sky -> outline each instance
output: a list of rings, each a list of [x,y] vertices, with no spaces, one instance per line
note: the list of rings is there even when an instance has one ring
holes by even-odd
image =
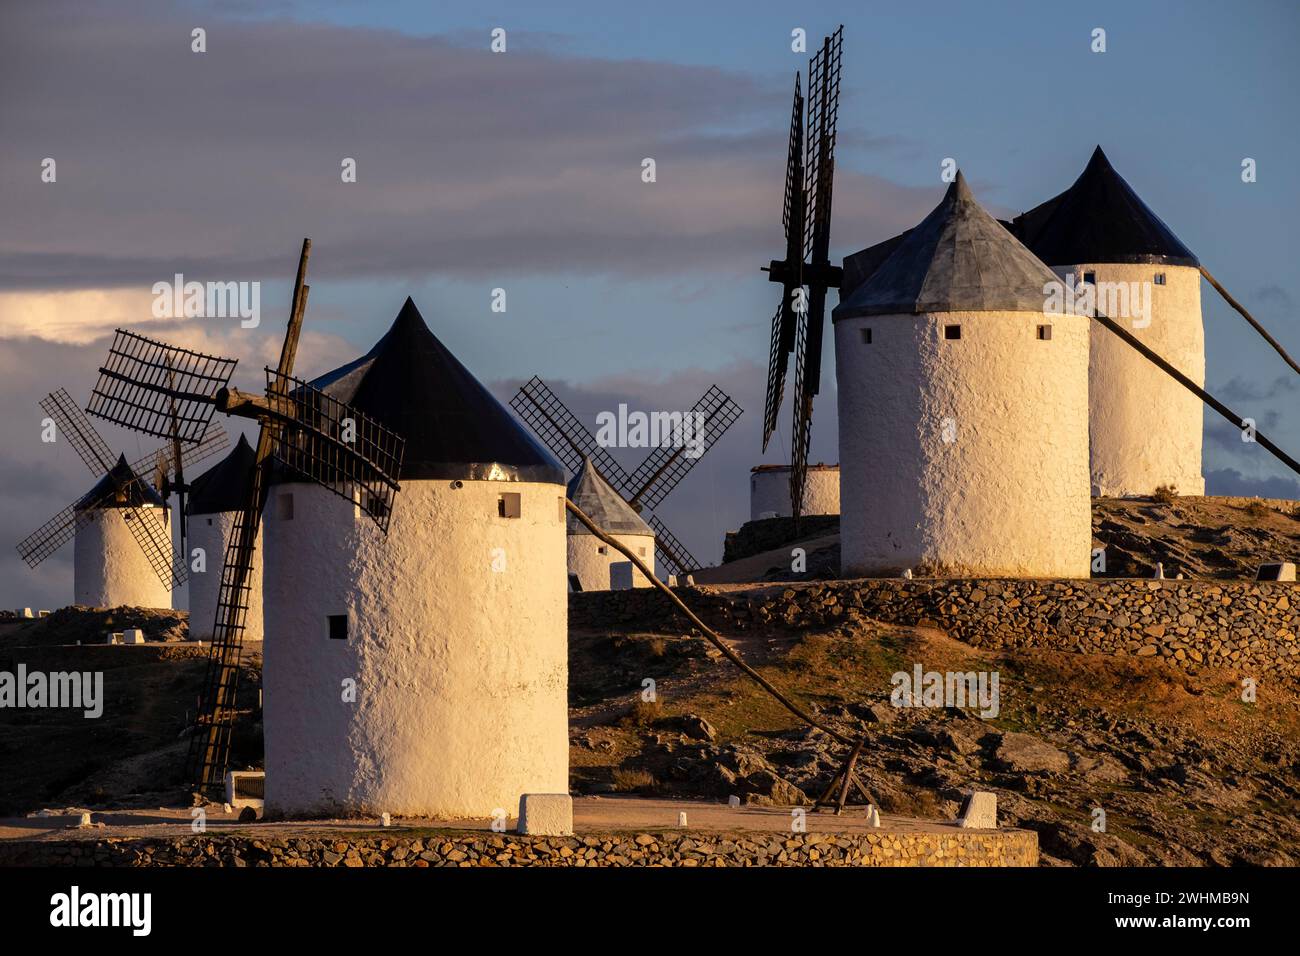
[[[759,453],[768,328],[779,294],[758,268],[782,253],[781,204],[792,82],[808,57],[791,49],[792,30],[805,30],[811,46],[841,23],[846,27],[831,252],[838,258],[916,224],[942,197],[941,163],[955,158],[982,204],[999,217],[1021,212],[1068,187],[1100,143],[1117,169],[1219,279],[1294,354],[1300,354],[1295,270],[1300,201],[1287,164],[1300,150],[1294,114],[1300,10],[1294,3],[784,3],[168,2],[6,2],[0,5],[0,470],[0,543],[17,541],[95,481],[66,443],[42,443],[39,398],[61,386],[84,406],[115,326],[241,360],[235,383],[254,389],[278,352],[301,238],[312,237],[311,295],[297,371],[308,378],[362,354],[382,335],[409,294],[441,340],[505,402],[534,373],[549,383],[590,426],[602,410],[684,410],[715,382],[746,412],[657,512],[701,560],[718,560],[724,533],[747,520],[749,467],[788,460],[789,408],[766,455]],[[1297,377],[1203,284],[1208,388],[1291,452],[1300,451]],[[1296,478],[1210,412],[1203,460],[1210,493],[1300,497]],[[188,280],[261,282],[262,322],[254,329],[222,318],[154,319],[152,285],[179,273]],[[7,546],[0,550],[0,606],[59,607],[72,599],[70,544],[34,572]],[[832,336],[827,336],[824,385],[814,415],[812,460],[837,461]],[[133,458],[151,450],[150,440],[103,423],[104,438]],[[1242,159],[1255,159],[1258,181],[1242,183]],[[506,52],[491,52],[492,30],[505,30]],[[616,455],[632,469],[645,453],[631,448]],[[356,182],[342,182],[341,163],[356,160]],[[192,51],[193,29],[206,31],[206,52]],[[656,182],[641,179],[644,158],[655,159]],[[1092,52],[1094,29],[1105,29],[1106,52]],[[506,290],[506,311],[492,311],[494,289]],[[55,159],[55,182],[42,181],[45,159]]]

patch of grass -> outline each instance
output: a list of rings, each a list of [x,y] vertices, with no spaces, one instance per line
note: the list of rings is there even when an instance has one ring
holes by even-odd
[[[1163,504],[1171,504],[1178,496],[1178,491],[1175,486],[1167,484],[1162,484],[1155,489],[1151,497],[1155,502]]]
[[[614,789],[618,792],[653,792],[657,790],[659,785],[654,775],[646,771],[621,768],[614,768],[613,773],[613,781]]]
[[[1240,508],[1246,515],[1254,519],[1261,519],[1269,515],[1272,510],[1261,501],[1257,500],[1253,500]]]
[[[625,726],[642,727],[648,727],[663,716],[663,708],[658,700],[648,701],[638,699],[630,710],[619,723]]]

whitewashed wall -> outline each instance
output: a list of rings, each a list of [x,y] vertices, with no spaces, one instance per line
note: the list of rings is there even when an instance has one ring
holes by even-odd
[[[792,512],[790,498],[790,469],[784,467],[751,472],[751,511],[750,520],[759,520],[765,513],[773,512],[778,516],[790,516]],[[833,515],[840,513],[840,476],[838,466],[817,468],[811,466],[807,469],[802,513],[806,515]]]
[[[1183,495],[1204,495],[1202,466],[1203,402],[1105,328],[1092,323],[1089,372],[1090,402],[1091,482],[1093,494],[1104,496],[1147,495],[1162,485],[1172,485]],[[1152,313],[1148,327],[1135,326],[1135,319],[1121,320],[1128,331],[1201,387],[1205,377],[1205,348],[1198,269],[1188,266],[1084,264],[1054,270],[1059,274],[1074,273],[1076,282],[1087,272],[1095,272],[1097,282],[1151,283]],[[1156,272],[1166,275],[1165,285],[1153,284]]]
[[[845,576],[891,575],[911,567],[916,574],[938,576],[1087,577],[1090,570],[1090,503],[1088,483],[1088,318],[999,311],[860,317],[835,322],[840,447],[842,572]],[[961,340],[944,340],[944,325],[961,324]],[[1035,334],[1040,324],[1052,325],[1052,339],[1040,342]],[[862,329],[872,329],[872,344],[863,343]]]
[[[289,484],[273,486],[264,520],[264,701],[267,808],[286,813],[408,814],[435,817],[487,817],[500,808],[514,815],[521,792],[568,792],[567,671],[567,592],[563,485],[526,483],[403,480],[387,538],[352,504],[315,485]],[[520,518],[498,518],[498,493],[522,494]],[[328,638],[327,615],[347,614],[349,637],[345,642]],[[344,679],[356,680],[356,703],[341,700]],[[282,519],[284,495],[293,495],[293,519]]]
[[[567,556],[569,573],[577,575],[584,591],[611,590],[610,565],[628,560],[621,552],[606,546],[594,535],[582,533],[567,534]],[[614,539],[630,548],[651,570],[655,571],[655,537],[650,535],[613,534]],[[634,567],[632,573],[634,587],[651,587],[649,580]],[[607,553],[600,553],[600,548],[605,548]]]
[[[124,519],[122,509],[94,509],[91,520],[77,531],[74,542],[74,603],[94,607],[133,606],[155,608],[172,608],[171,590],[163,584]],[[171,542],[169,510],[154,507],[142,507],[135,510],[144,520],[152,523],[156,533],[163,539]]]
[[[233,512],[189,516],[188,524],[189,538],[187,561],[191,569],[188,580],[189,604],[189,634],[191,640],[210,640],[213,632],[225,552],[237,515]],[[261,640],[263,635],[262,597],[263,537],[259,528],[250,582],[249,605],[244,634],[245,640]],[[203,548],[206,555],[206,571],[200,574],[193,571],[193,553],[196,548]]]

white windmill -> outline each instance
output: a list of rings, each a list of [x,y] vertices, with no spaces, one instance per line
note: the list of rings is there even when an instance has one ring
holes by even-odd
[[[367,354],[310,382],[324,400],[341,403],[406,439],[387,535],[379,534],[355,501],[281,467],[274,475],[265,511],[264,615],[267,639],[263,675],[267,808],[283,813],[389,813],[439,817],[488,816],[501,809],[512,813],[523,793],[564,793],[568,791],[567,650],[564,471],[545,449],[435,337],[409,297],[389,330]]]
[[[846,259],[844,301],[834,310],[841,473],[842,572],[845,576],[895,574],[909,567],[929,575],[1088,577],[1090,570],[1090,500],[1088,482],[1088,316],[1075,314],[1045,315],[1046,289],[1057,277],[976,202],[960,172],[938,207],[908,233]]]
[[[599,526],[601,530],[632,549],[651,571],[655,571],[655,532],[600,474],[588,455],[580,469],[567,486],[567,497]],[[650,581],[616,550],[596,537],[572,514],[567,518],[567,565],[571,581],[576,577],[580,590],[587,591],[650,587]]]

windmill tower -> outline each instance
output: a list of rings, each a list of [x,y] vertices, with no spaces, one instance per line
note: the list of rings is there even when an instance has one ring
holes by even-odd
[[[785,517],[792,515],[790,489],[791,467],[782,465],[762,465],[751,468],[750,487],[750,520],[758,520],[767,516]],[[836,515],[840,513],[840,493],[839,466],[820,463],[806,464],[801,515]]]
[[[1068,190],[1017,218],[1010,226],[1021,241],[1062,278],[1073,275],[1073,284],[1088,283],[1097,291],[1096,310],[1109,316],[1199,386],[1205,385],[1204,331],[1200,295],[1200,265],[1196,257],[1153,212],[1115,170],[1098,145],[1083,173]],[[1117,337],[1098,330],[1092,336],[1089,370],[1090,412],[1090,465],[1092,494],[1102,496],[1149,495],[1160,485],[1170,485],[1183,494],[1203,495],[1201,401]]]
[[[115,459],[108,445],[66,391],[60,388],[41,401],[41,408],[56,425],[58,435],[71,446],[91,472],[101,478],[94,487],[17,544],[17,552],[34,569],[70,540],[74,540],[74,601],[79,604],[106,607],[129,605],[162,608],[172,607],[171,592],[186,583],[187,564],[173,546],[167,497],[176,490],[184,505],[185,486],[183,470],[226,448],[229,439],[219,425],[185,445],[176,440],[129,464],[121,454]],[[166,429],[152,434],[175,434],[180,424],[175,409],[168,407]],[[151,475],[152,484],[141,475]]]
[[[654,573],[655,567],[655,533],[600,474],[588,455],[566,490],[567,498],[573,502],[607,534],[631,548]],[[650,586],[649,580],[618,552],[601,541],[573,516],[567,517],[567,564],[569,575],[577,577],[583,591],[607,590]]]
[[[402,490],[389,518],[386,538],[360,519],[354,502],[282,468],[273,476],[265,512],[264,617],[267,636],[263,671],[267,808],[284,813],[391,813],[440,817],[489,815],[516,807],[521,793],[568,791],[567,646],[564,473],[561,467],[431,332],[409,297],[390,329],[366,355],[311,382],[312,388],[406,438],[399,472]]]
[[[860,282],[834,311],[841,467],[842,574],[893,575],[908,567],[934,576],[1088,577],[1091,541],[1087,465],[1089,317],[1072,314],[1044,316],[1045,288],[1056,277],[976,202],[960,172],[942,201],[918,226],[893,241],[888,256],[871,248],[846,261],[845,274]]]
[[[150,538],[167,544],[170,551],[171,532],[170,513],[165,500],[153,486],[138,478],[123,456],[73,507],[86,516],[77,528],[74,537],[74,600],[76,604],[97,607],[133,606],[151,608],[172,608],[171,582],[160,579],[147,555],[137,543],[136,536],[141,530]],[[130,529],[130,521],[142,523],[144,529]]]
[[[188,581],[189,605],[189,634],[191,640],[210,640],[213,635],[221,586],[222,561],[236,522],[244,507],[256,465],[256,453],[242,433],[235,447],[224,459],[191,482],[188,503],[188,556],[192,557],[197,549],[203,549],[205,569],[201,572],[192,569]],[[259,529],[248,582],[249,592],[245,639],[260,640],[262,636],[262,543]]]

